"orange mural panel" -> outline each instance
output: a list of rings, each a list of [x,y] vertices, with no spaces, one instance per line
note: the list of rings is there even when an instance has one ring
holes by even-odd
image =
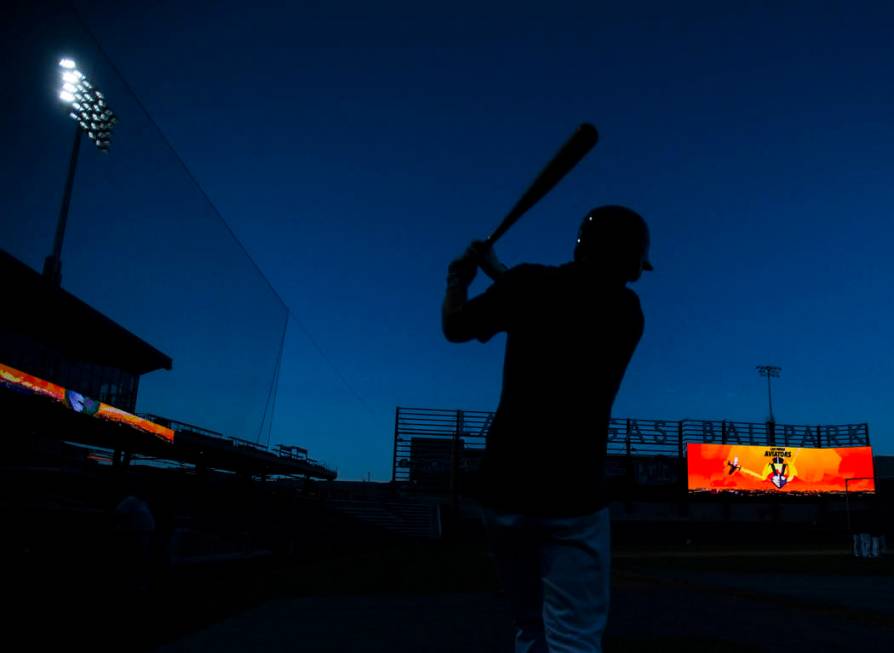
[[[165,427],[112,406],[86,397],[77,392],[49,382],[6,365],[0,364],[0,385],[5,385],[15,390],[50,398],[77,412],[126,425],[156,436],[169,442],[173,442],[175,433],[172,429]]]
[[[48,397],[60,402],[64,402],[65,396],[65,389],[61,386],[57,385],[8,366],[0,364],[0,382],[9,386],[35,394]]]
[[[174,440],[174,431],[171,429],[132,414],[107,404],[100,402],[96,415],[100,418],[121,423],[154,435],[170,442]]]
[[[691,443],[687,445],[688,485],[690,491],[721,491],[777,493],[874,492],[875,488],[871,447],[824,448],[802,448]]]

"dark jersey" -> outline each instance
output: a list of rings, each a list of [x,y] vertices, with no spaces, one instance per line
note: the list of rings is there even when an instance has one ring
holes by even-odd
[[[612,405],[631,357],[641,337],[644,321],[637,294],[622,284],[604,282],[576,263],[559,266],[521,265],[507,271],[488,290],[464,304],[461,319],[483,343],[499,332],[507,332],[501,399],[488,435],[478,491],[484,503],[498,509],[536,515],[574,515],[588,513],[605,506],[604,468],[608,426]]]

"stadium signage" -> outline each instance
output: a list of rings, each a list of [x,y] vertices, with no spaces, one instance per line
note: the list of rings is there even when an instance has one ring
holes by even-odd
[[[127,426],[152,435],[169,443],[173,443],[175,434],[173,430],[110,405],[87,397],[80,393],[0,363],[0,386],[19,392],[44,397],[76,412],[103,420]]]
[[[709,443],[765,444],[771,431],[766,423],[751,423],[720,420],[684,420],[677,422],[662,420],[628,419],[616,419],[611,421],[609,431],[609,442],[649,445],[663,445],[676,441],[682,433],[686,441],[697,441]],[[776,424],[772,431],[777,443],[789,446],[816,447],[843,447],[864,445],[868,443],[868,430],[865,424],[818,426],[805,426]]]
[[[687,451],[688,487],[692,491],[811,494],[833,492],[875,492],[872,451],[870,447],[818,448],[759,447],[751,446],[690,443]]]

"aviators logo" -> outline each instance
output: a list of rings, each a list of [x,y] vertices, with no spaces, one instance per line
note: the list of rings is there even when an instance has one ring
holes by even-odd
[[[768,460],[760,472],[753,471],[740,464],[739,457],[735,456],[732,461],[727,461],[728,472],[729,476],[739,473],[748,475],[759,480],[766,481],[777,489],[781,489],[795,479],[797,471],[790,460],[792,453],[784,448],[774,448],[764,451],[764,457]]]

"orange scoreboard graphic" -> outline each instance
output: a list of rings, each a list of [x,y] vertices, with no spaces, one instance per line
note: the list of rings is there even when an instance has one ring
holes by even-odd
[[[798,448],[767,446],[724,445],[697,443],[688,443],[687,448],[688,470],[688,487],[690,491],[721,491],[769,493],[875,492],[875,487],[871,447],[821,448]]]
[[[62,404],[72,410],[108,421],[120,423],[153,435],[168,442],[173,442],[175,433],[173,430],[127,412],[105,403],[91,399],[77,392],[26,373],[6,365],[0,364],[0,384],[19,391],[46,397]]]

